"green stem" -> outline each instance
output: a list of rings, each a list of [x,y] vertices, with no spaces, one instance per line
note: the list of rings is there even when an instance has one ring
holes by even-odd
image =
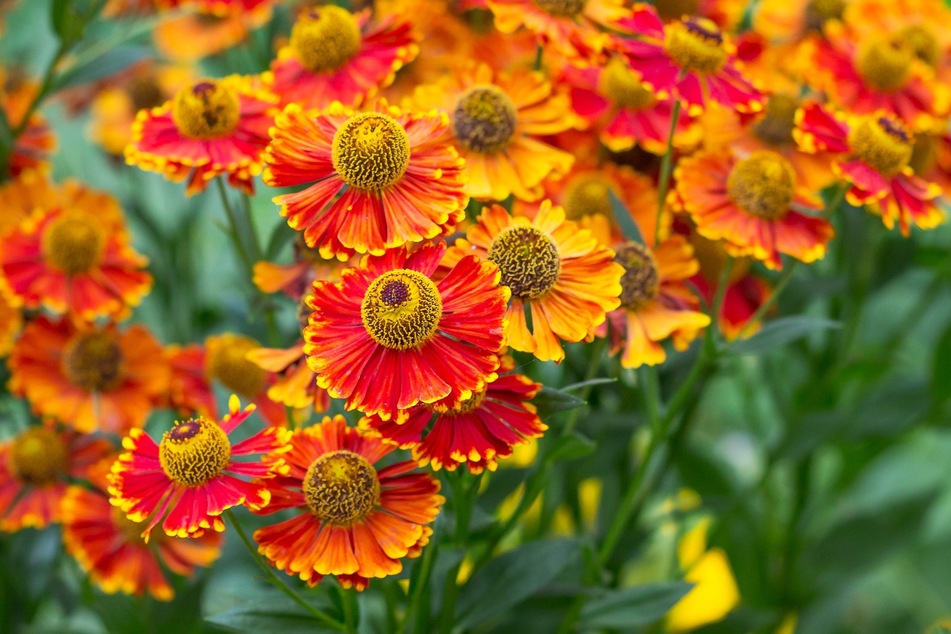
[[[673,109],[671,122],[668,134],[666,151],[662,159],[658,187],[658,204],[657,208],[654,241],[654,248],[659,244],[662,226],[662,217],[666,199],[669,188],[671,174],[673,166],[673,147],[674,139],[682,105],[679,97],[675,102]]]
[[[277,575],[274,570],[259,554],[230,509],[225,511],[225,515],[239,536],[251,556],[266,574],[272,584],[281,590],[284,594],[326,626],[338,631],[348,631],[344,625],[310,604],[285,584]]]
[[[542,67],[543,52],[543,48],[541,44],[538,44],[536,50],[536,54],[533,67],[534,71],[540,71]]]
[[[426,592],[438,549],[439,542],[435,534],[431,538],[430,544],[425,548],[419,564],[414,568],[409,590],[409,604],[404,618],[398,630],[398,634],[405,632],[411,619],[415,622],[413,630],[416,634],[426,634],[429,630],[429,594]]]
[[[357,626],[359,622],[359,608],[356,597],[356,590],[352,589],[348,590],[338,586],[344,615],[346,631],[350,634],[356,634],[358,630]]]
[[[590,381],[596,377],[599,371],[608,346],[608,336],[596,339],[592,346],[591,358],[583,380],[585,382]],[[579,407],[570,411],[566,422],[561,431],[561,436],[565,436],[571,433],[577,425],[583,408]],[[587,401],[593,386],[587,384],[577,396],[582,400]]]
[[[468,473],[463,473],[458,476],[457,484],[453,487],[454,496],[458,503],[456,510],[456,522],[454,540],[454,545],[465,547],[468,541],[468,533],[475,501],[479,488],[481,477],[468,477]],[[455,610],[459,592],[458,575],[462,564],[462,559],[447,572],[444,584],[443,599],[439,627],[439,632],[446,634],[451,633],[455,620]]]
[[[249,277],[253,274],[253,262],[241,238],[241,232],[237,217],[228,197],[223,176],[215,179],[220,198],[229,221],[231,230],[230,234],[233,243],[244,266]]]

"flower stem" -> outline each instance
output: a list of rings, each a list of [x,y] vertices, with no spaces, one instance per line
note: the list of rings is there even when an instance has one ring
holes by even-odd
[[[469,473],[462,473],[457,475],[452,473],[454,498],[458,504],[456,508],[454,544],[463,547],[467,545],[469,527],[474,508],[475,500],[481,480],[481,476],[467,477]],[[462,563],[462,559],[447,572],[444,584],[443,599],[439,627],[439,632],[449,634],[452,630],[455,620],[456,603],[459,591],[458,576]]]
[[[404,618],[398,630],[398,634],[405,632],[411,619],[415,619],[413,631],[418,634],[426,634],[429,630],[429,596],[426,592],[438,549],[439,542],[434,532],[429,545],[424,550],[422,557],[418,565],[414,567],[409,589],[409,604]]]
[[[253,274],[253,263],[246,247],[241,237],[241,233],[236,213],[229,200],[223,179],[225,177],[220,177],[215,179],[220,198],[230,225],[230,236],[249,277]]]

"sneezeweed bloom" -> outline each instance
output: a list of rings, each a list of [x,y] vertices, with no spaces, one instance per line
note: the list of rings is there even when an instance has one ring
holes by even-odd
[[[426,114],[408,113],[379,101],[374,111],[357,113],[335,102],[325,112],[305,111],[292,103],[278,116],[265,157],[268,166],[264,174],[265,183],[277,187],[308,186],[299,192],[278,196],[273,200],[281,206],[281,214],[292,228],[302,231],[307,245],[318,250],[321,257],[345,260],[357,253],[381,254],[386,250],[448,234],[464,216],[468,199],[462,174],[464,163],[444,139],[449,117],[434,112]]]
[[[366,256],[359,266],[345,270],[339,283],[316,280],[308,304],[313,310],[304,332],[304,352],[321,388],[327,389],[331,397],[347,399],[345,406],[387,420],[405,421],[408,409],[420,403],[433,403],[452,394],[458,401],[468,400],[496,378],[500,361],[497,354],[504,341],[504,317],[509,290],[499,285],[499,268],[474,257],[460,257],[450,271],[437,282],[432,278],[446,249],[444,243],[424,245],[410,254],[407,249],[394,249],[381,256]]]
[[[254,30],[268,23],[273,15],[270,5],[263,4],[252,10],[222,15],[203,12],[194,12],[175,17],[166,18],[156,26],[153,32],[153,41],[162,58],[183,63],[191,63],[238,46],[247,46],[247,41]]]
[[[152,278],[144,269],[148,260],[133,249],[118,202],[108,194],[94,191],[75,181],[68,181],[60,186],[51,185],[42,175],[30,173],[27,180],[6,185],[0,197],[14,206],[11,210],[14,216],[27,216],[18,226],[0,237],[0,285],[5,284],[11,295],[27,309],[45,308],[60,315],[65,313],[84,320],[92,320],[100,316],[125,318],[151,288]]]
[[[208,382],[217,381],[228,390],[247,400],[254,401],[260,415],[269,425],[276,426],[285,424],[286,414],[283,406],[268,398],[268,391],[275,381],[275,376],[248,359],[249,353],[260,348],[260,343],[248,336],[231,333],[209,336],[205,342],[205,376]]]
[[[360,427],[382,437],[385,442],[412,450],[413,457],[422,466],[431,465],[434,470],[445,468],[450,471],[464,465],[473,474],[482,473],[485,469],[496,471],[499,460],[511,456],[515,448],[541,436],[547,427],[539,418],[531,401],[542,387],[524,375],[510,373],[514,366],[513,358],[504,356],[500,371],[506,372],[468,400],[460,402],[452,397],[428,404],[418,405],[411,409],[407,420],[401,424],[371,416],[360,420]]]
[[[420,109],[436,108],[448,114],[451,120],[450,139],[466,162],[467,189],[471,197],[501,201],[511,195],[523,200],[537,200],[541,195],[540,182],[547,177],[559,178],[570,168],[574,160],[571,153],[557,149],[540,138],[579,126],[579,122],[572,115],[566,93],[558,89],[540,73],[520,68],[510,73],[496,73],[486,64],[469,64],[436,84],[420,87],[414,92],[413,104]]]
[[[0,445],[0,530],[12,532],[27,528],[41,529],[61,520],[61,501],[69,489],[77,487],[73,482],[84,479],[93,464],[111,452],[112,448],[107,440],[64,429],[49,422],[29,427]]]
[[[789,162],[779,154],[768,150],[763,150],[741,157],[729,152],[703,152],[681,159],[675,171],[676,189],[680,204],[690,215],[699,234],[711,240],[725,240],[728,252],[735,256],[751,256],[773,269],[782,269],[782,253],[808,263],[824,258],[827,244],[834,234],[831,224],[825,219],[805,214],[798,208],[816,208],[811,192],[798,186],[795,172]]]
[[[147,417],[162,400],[169,386],[169,369],[164,359],[161,346],[143,325],[134,325],[121,332],[112,322],[102,327],[78,326],[68,319],[54,321],[41,315],[26,325],[8,360],[11,376],[9,387],[13,393],[25,396],[36,413],[62,420],[80,432],[102,431],[121,434],[131,428],[143,425]]]
[[[809,152],[826,152],[834,155],[833,170],[851,185],[846,194],[846,200],[854,206],[866,205],[873,211],[880,214],[884,225],[890,229],[897,223],[903,235],[909,235],[912,224],[924,230],[933,228],[943,221],[944,215],[934,202],[941,193],[940,187],[916,176],[910,164],[914,150],[914,136],[903,123],[893,116],[883,112],[868,116],[847,117],[830,111],[810,101],[797,112],[797,126],[794,135],[801,148]]]
[[[0,292],[0,358],[7,356],[11,350],[22,328],[23,322],[23,314],[19,304],[8,297],[4,292]]]
[[[199,537],[209,528],[221,533],[225,526],[220,515],[229,508],[243,504],[253,510],[266,506],[271,496],[262,484],[244,479],[264,477],[270,468],[258,461],[242,462],[235,459],[271,451],[283,443],[285,429],[270,427],[232,446],[229,436],[256,409],[252,403],[241,410],[237,396],[231,395],[228,414],[219,422],[202,417],[179,421],[157,443],[141,429],[132,430],[123,440],[124,451],[113,465],[109,480],[110,503],[120,508],[134,522],[147,522],[141,535],[148,541],[152,529],[161,522],[161,528],[168,536]]]
[[[764,97],[742,73],[736,60],[735,47],[726,35],[709,18],[689,17],[667,25],[661,21],[654,8],[643,3],[636,3],[629,19],[630,26],[639,35],[639,39],[616,39],[619,50],[626,58],[631,69],[638,73],[642,82],[661,98],[669,96],[682,99],[693,117],[700,114],[710,100],[740,112],[756,112],[762,109]]]
[[[771,42],[782,43],[799,41],[812,32],[823,33],[827,25],[841,20],[845,9],[850,0],[760,0],[752,15],[752,25],[755,31],[763,35]]]
[[[354,107],[393,82],[397,70],[415,58],[419,51],[410,23],[405,19],[392,15],[378,21],[371,20],[369,10],[353,14],[338,6],[327,5],[305,8],[292,28],[289,43],[281,49],[271,65],[270,88],[281,97],[281,105],[295,103],[304,108],[325,108],[335,101]]]
[[[11,151],[9,159],[9,172],[14,178],[25,171],[44,168],[48,166],[50,154],[56,149],[56,139],[41,113],[33,112]],[[11,129],[15,129],[20,125],[39,89],[36,83],[24,80],[13,74],[0,91],[0,107],[4,112]]]
[[[264,461],[280,463],[275,466],[276,477],[260,482],[268,487],[271,503],[259,513],[269,514],[287,509],[300,510],[297,516],[257,530],[253,536],[259,551],[273,566],[314,586],[326,575],[335,575],[342,587],[364,590],[372,578],[381,578],[399,573],[402,569],[401,559],[418,557],[432,534],[431,525],[445,500],[439,495],[440,483],[429,474],[414,472],[414,461],[397,462],[378,469],[374,465],[396,449],[347,425],[342,415],[332,419],[326,416],[320,424],[294,431],[280,453],[267,456]]]
[[[249,194],[253,193],[253,177],[260,173],[262,166],[261,155],[269,140],[268,131],[276,111],[276,98],[258,86],[252,77],[231,76],[221,79],[204,79],[184,87],[173,98],[159,107],[140,111],[133,126],[132,142],[125,149],[126,162],[146,170],[160,173],[170,180],[179,182],[187,179],[186,193],[190,195],[204,190],[210,180],[218,176],[227,176],[229,183]]]
[[[618,307],[623,268],[612,261],[614,252],[598,243],[590,231],[580,229],[577,223],[565,220],[565,211],[545,200],[532,221],[524,217],[512,217],[499,204],[484,209],[477,222],[467,230],[466,239],[459,239],[447,253],[443,264],[450,267],[470,254],[496,264],[501,273],[501,284],[511,289],[512,300],[506,313],[508,345],[514,349],[532,353],[542,361],[552,360],[559,363],[565,358],[561,341],[577,342],[593,335],[593,329],[605,321],[605,313]],[[526,311],[531,313],[532,331],[528,327]]]
[[[206,371],[206,347],[200,344],[190,344],[185,346],[169,345],[163,351],[170,368],[170,379],[167,406],[188,415],[197,414],[211,418],[217,418],[217,405],[210,378]]]

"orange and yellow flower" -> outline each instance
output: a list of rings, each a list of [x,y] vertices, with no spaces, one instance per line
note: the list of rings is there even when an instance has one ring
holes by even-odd
[[[195,62],[204,58],[244,44],[254,30],[268,23],[272,16],[271,4],[260,4],[256,7],[245,11],[225,13],[206,12],[201,10],[165,20],[158,24],[153,31],[153,38],[156,48],[163,58],[184,63]]]
[[[161,522],[162,529],[168,536],[195,537],[203,535],[208,528],[222,533],[225,526],[220,514],[229,508],[243,504],[253,510],[263,508],[271,498],[267,488],[245,478],[260,478],[268,475],[270,467],[258,461],[239,461],[235,459],[271,451],[283,443],[286,430],[270,427],[232,445],[229,435],[249,417],[255,408],[252,403],[241,410],[237,396],[231,395],[228,414],[219,422],[202,417],[179,421],[157,443],[141,429],[134,429],[123,440],[124,451],[114,463],[109,478],[110,503],[120,508],[133,522],[147,522],[142,534],[147,542],[152,529]]]
[[[271,503],[259,513],[269,514],[287,509],[298,509],[300,513],[290,519],[258,529],[253,535],[260,553],[274,566],[315,586],[327,575],[334,575],[344,588],[365,589],[371,579],[398,574],[402,569],[401,559],[418,557],[432,534],[431,525],[445,499],[439,495],[440,483],[428,473],[413,472],[416,465],[413,461],[396,462],[377,469],[374,465],[396,449],[347,425],[342,416],[332,418],[326,417],[321,424],[294,431],[282,451],[264,458],[268,462],[276,462],[276,477],[260,482],[269,489]]]
[[[56,147],[56,139],[42,114],[33,111],[10,153],[8,167],[10,176],[16,177],[25,170],[34,170],[48,166],[49,157]],[[16,129],[21,125],[29,107],[39,90],[39,86],[35,82],[27,81],[12,73],[0,91],[0,107],[4,112],[11,129]]]
[[[369,10],[353,14],[335,5],[307,7],[299,16],[291,32],[289,43],[281,49],[272,64],[268,82],[272,90],[281,97],[281,106],[293,103],[303,108],[325,108],[335,101],[351,107],[359,106],[366,99],[375,95],[379,89],[392,84],[397,70],[415,58],[419,51],[410,23],[392,14],[378,21],[371,20]]]
[[[275,384],[276,376],[257,365],[249,359],[249,353],[260,348],[260,343],[254,339],[245,335],[230,333],[208,336],[205,341],[204,376],[208,382],[217,381],[227,389],[241,397],[254,403],[259,413],[268,425],[280,426],[286,423],[286,414],[284,406],[268,397],[269,389]]]
[[[163,350],[170,369],[170,379],[167,406],[187,415],[198,414],[211,418],[217,418],[217,403],[211,384],[211,380],[206,371],[206,347],[200,344],[170,345]]]
[[[4,292],[0,291],[0,358],[7,356],[11,350],[22,328],[23,322],[23,314],[19,304],[13,301]]]
[[[386,250],[448,234],[463,217],[468,200],[462,175],[464,163],[443,138],[450,119],[444,114],[405,113],[380,101],[375,110],[358,114],[336,102],[323,112],[305,111],[293,103],[277,116],[272,141],[266,152],[265,183],[277,187],[309,186],[299,192],[278,196],[273,200],[281,206],[281,214],[292,228],[302,231],[307,245],[318,250],[322,258],[347,259],[357,253],[381,254]]]
[[[101,327],[78,325],[67,319],[55,321],[41,315],[25,327],[8,360],[11,376],[9,387],[13,393],[25,396],[36,413],[55,418],[82,432],[101,431],[121,434],[134,427],[140,427],[152,411],[162,400],[169,386],[169,369],[164,359],[161,346],[143,325],[133,325],[121,333],[113,322]]]
[[[156,108],[139,112],[133,125],[132,141],[125,149],[126,162],[147,171],[157,172],[176,182],[187,180],[186,194],[190,195],[203,190],[212,178],[226,175],[230,184],[249,194],[253,193],[253,177],[260,173],[262,166],[261,155],[269,141],[268,131],[276,112],[276,97],[261,89],[251,77],[230,76],[222,79],[204,79],[181,88],[173,99]]]
[[[606,312],[618,308],[623,268],[612,261],[614,252],[600,244],[591,232],[580,228],[576,222],[566,220],[564,210],[545,200],[532,221],[524,217],[512,217],[499,204],[484,209],[477,222],[467,230],[466,239],[459,239],[446,255],[444,265],[452,266],[471,253],[497,265],[501,273],[501,283],[511,290],[512,300],[506,313],[508,343],[513,349],[533,353],[539,360],[560,362],[565,358],[561,341],[578,342],[592,335],[594,328],[604,322]],[[526,310],[531,312],[532,332],[526,322]]]

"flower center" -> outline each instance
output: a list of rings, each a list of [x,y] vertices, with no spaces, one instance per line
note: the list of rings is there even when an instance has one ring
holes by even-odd
[[[645,246],[635,242],[628,242],[616,248],[614,261],[622,265],[625,271],[621,279],[622,290],[620,295],[621,305],[627,309],[635,311],[656,297],[659,289],[659,274],[655,258]]]
[[[727,60],[727,52],[723,45],[723,38],[715,23],[706,18],[692,17],[680,21],[668,26],[665,41],[665,49],[672,59],[686,71],[697,71],[703,73],[712,73],[718,71]]]
[[[799,105],[798,100],[785,94],[775,93],[768,98],[762,118],[752,126],[752,133],[763,142],[772,146],[783,146],[790,145],[793,141],[792,131],[795,127],[795,114]]]
[[[62,359],[62,369],[67,379],[73,384],[88,392],[108,392],[117,387],[123,379],[123,353],[115,337],[107,332],[90,332],[78,336],[66,346]]]
[[[318,457],[309,467],[302,484],[305,500],[316,516],[323,522],[332,526],[346,527],[361,522],[380,502],[380,483],[375,469],[363,456],[347,450],[341,450]]]
[[[68,465],[68,453],[66,445],[61,436],[47,427],[32,427],[19,434],[13,442],[10,452],[10,466],[13,476],[20,481],[35,486],[41,486],[53,481],[66,472]]]
[[[601,75],[599,89],[602,94],[618,107],[640,110],[650,107],[656,102],[654,95],[648,90],[621,58],[615,57],[608,62]]]
[[[326,72],[338,69],[354,56],[360,49],[362,38],[359,26],[351,13],[337,6],[327,5],[304,12],[292,28],[290,39],[291,49],[302,66],[312,72]]]
[[[390,349],[403,350],[417,347],[429,339],[436,331],[442,315],[442,300],[436,285],[426,276],[416,271],[405,269],[397,269],[383,274],[371,283],[362,302],[361,317],[366,330],[376,342]]]
[[[231,335],[223,339],[221,345],[213,346],[208,352],[207,367],[209,376],[221,382],[228,389],[242,396],[252,398],[259,394],[264,387],[266,379],[266,372],[246,358],[247,353],[253,349],[260,347],[259,343],[252,338],[238,335]]]
[[[162,469],[169,478],[179,484],[192,487],[201,485],[218,476],[231,460],[231,445],[226,434],[216,422],[200,417],[176,422],[172,429],[164,434],[159,447],[159,458]]]
[[[454,133],[459,143],[470,151],[484,153],[496,153],[505,148],[514,134],[516,125],[516,107],[507,94],[494,86],[484,85],[471,87],[461,95],[453,111],[452,122]]]
[[[535,4],[544,11],[554,16],[565,17],[572,17],[581,13],[587,3],[587,0],[535,0]]]
[[[805,19],[806,29],[814,31],[821,31],[826,22],[833,19],[841,19],[846,5],[846,0],[811,0],[806,8]]]
[[[896,35],[895,39],[906,44],[911,50],[917,58],[923,61],[932,67],[936,66],[940,59],[941,53],[940,46],[933,30],[921,25],[909,25],[899,31]]]
[[[52,267],[70,275],[76,275],[88,272],[100,263],[105,245],[103,231],[90,219],[77,214],[73,215],[64,214],[49,226],[42,237],[41,244],[43,257]]]
[[[181,134],[192,139],[214,139],[228,135],[236,128],[240,117],[240,105],[237,93],[222,84],[210,79],[206,79],[192,85],[180,89],[173,99],[172,118]]]
[[[472,397],[465,401],[455,403],[451,406],[439,402],[428,405],[429,409],[441,416],[456,416],[470,413],[480,407],[484,401],[486,394],[486,390],[478,393],[474,393]]]
[[[732,169],[727,180],[727,193],[730,199],[744,211],[752,215],[769,220],[775,220],[785,215],[794,198],[796,181],[795,173],[790,163],[780,155],[774,152],[766,150],[754,153],[738,162]]]
[[[653,4],[660,18],[665,21],[679,20],[686,16],[694,15],[699,13],[699,0],[655,0]]]
[[[608,178],[597,172],[592,172],[579,175],[570,181],[566,186],[563,198],[563,205],[568,219],[577,220],[583,217],[598,214],[604,215],[609,219],[613,219],[613,213],[610,196],[612,192],[617,193],[614,183]]]
[[[366,191],[379,191],[397,182],[406,171],[410,157],[410,145],[408,135],[400,123],[388,115],[379,113],[363,113],[351,117],[336,131],[332,143],[332,160],[335,170],[348,185]]]
[[[499,233],[493,241],[488,251],[488,259],[494,262],[499,267],[501,275],[501,284],[508,286],[515,297],[521,299],[536,299],[546,294],[555,284],[561,269],[560,257],[553,240],[535,227],[508,227]]]
[[[894,91],[904,87],[911,75],[911,64],[915,57],[915,52],[908,43],[897,38],[889,38],[879,37],[869,39],[861,44],[858,53],[856,63],[858,72],[866,84],[877,90],[884,91]]]
[[[851,128],[848,135],[848,144],[858,159],[868,164],[884,176],[888,177],[896,174],[910,162],[913,152],[913,139],[905,127],[896,119],[886,116],[866,118]]]

